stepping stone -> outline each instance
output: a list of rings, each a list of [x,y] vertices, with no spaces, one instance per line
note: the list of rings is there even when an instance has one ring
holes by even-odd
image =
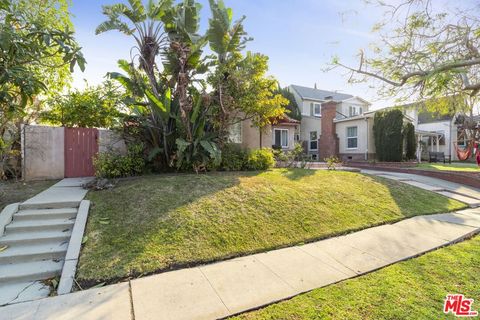
[[[366,273],[384,266],[389,263],[372,255],[345,244],[334,238],[313,243],[300,247],[301,249],[327,264],[353,277],[353,276]]]
[[[464,224],[461,215],[445,214],[436,215],[427,217],[416,217],[393,224],[393,226],[412,232],[447,241],[454,241],[463,237],[478,229]],[[478,222],[480,226],[480,220]],[[454,221],[457,222],[450,223]]]
[[[422,235],[389,225],[375,227],[337,238],[341,242],[376,257],[389,263],[392,263],[403,260],[444,245],[446,241]]]
[[[160,320],[169,319],[175,320],[206,319],[216,319],[228,316],[230,313],[223,303],[199,268],[193,268],[182,270],[169,272],[144,278],[133,280],[131,282],[134,309],[136,319],[156,319]]]
[[[444,188],[416,181],[412,180],[400,180],[407,184],[429,191],[441,191],[445,190]]]
[[[335,269],[296,247],[292,247],[255,255],[256,260],[257,259],[278,276],[292,287],[296,289],[298,293],[304,292],[340,281],[349,277],[349,275]]]
[[[225,262],[199,267],[228,309],[232,314],[250,309],[254,307],[272,303],[299,293],[257,259],[251,256],[225,261]]]
[[[438,193],[445,196],[455,200],[457,200],[465,203],[472,207],[475,207],[480,206],[480,200],[469,197],[455,193],[448,191],[440,191],[436,193]]]

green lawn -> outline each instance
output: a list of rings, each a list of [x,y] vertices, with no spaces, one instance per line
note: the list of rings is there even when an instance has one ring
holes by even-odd
[[[416,169],[429,170],[451,171],[479,172],[480,174],[480,168],[477,164],[467,163],[454,163],[450,164],[436,163],[421,163],[417,165]]]
[[[476,299],[473,305],[474,310],[480,310],[480,235],[471,240],[435,251],[420,257],[396,264],[383,269],[357,278],[351,279],[298,296],[290,300],[269,306],[260,310],[238,316],[235,320],[264,320],[268,319],[283,320],[322,319],[415,319],[455,319],[452,315],[446,316],[443,312],[443,301],[448,293],[464,294],[468,298]]]
[[[77,277],[86,286],[97,281],[111,281],[128,276],[135,277],[143,274],[192,265],[306,242],[405,218],[416,215],[450,211],[465,207],[461,203],[445,197],[390,180],[350,172],[292,169],[278,169],[267,172],[188,174],[149,176],[123,181],[114,189],[88,193],[88,198],[93,202],[86,231],[88,237],[81,254]]]
[[[0,212],[7,205],[13,203],[22,202],[37,194],[46,189],[58,181],[32,181],[28,182],[14,181],[0,181]]]

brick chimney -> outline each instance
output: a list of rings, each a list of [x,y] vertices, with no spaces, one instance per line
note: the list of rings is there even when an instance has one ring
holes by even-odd
[[[333,122],[336,117],[336,112],[337,102],[329,101],[322,104],[322,108],[321,129],[321,134],[319,138],[319,160],[322,161],[328,157],[334,156],[338,156],[339,152],[339,139],[336,133],[336,124]]]

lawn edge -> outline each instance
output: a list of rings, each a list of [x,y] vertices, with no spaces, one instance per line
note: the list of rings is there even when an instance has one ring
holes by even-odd
[[[108,285],[132,280],[173,271],[201,266],[221,262],[228,261],[234,259],[261,253],[288,248],[311,243],[345,235],[367,229],[395,223],[415,217],[427,216],[436,214],[457,212],[461,210],[470,209],[465,203],[463,207],[447,211],[435,212],[419,215],[415,215],[376,223],[362,227],[349,229],[324,236],[311,238],[298,242],[282,245],[269,247],[236,254],[227,255],[212,259],[200,260],[188,263],[180,263],[174,264],[166,268],[161,268],[150,272],[142,273],[133,273],[127,276],[95,279],[86,279],[76,278],[76,282],[84,289],[89,289],[101,283]]]

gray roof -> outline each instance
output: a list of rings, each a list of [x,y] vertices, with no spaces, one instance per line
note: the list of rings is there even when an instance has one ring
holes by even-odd
[[[352,95],[346,94],[330,91],[322,90],[306,87],[294,85],[289,86],[294,89],[302,99],[307,99],[323,101],[329,100],[340,101],[346,100],[355,97]],[[330,96],[332,98],[325,99]]]

